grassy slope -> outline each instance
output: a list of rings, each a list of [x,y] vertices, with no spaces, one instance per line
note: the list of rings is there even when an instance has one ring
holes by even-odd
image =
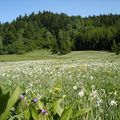
[[[0,55],[0,62],[15,61],[21,61],[36,60],[45,60],[58,59],[62,60],[66,59],[73,60],[92,61],[94,57],[94,60],[104,59],[102,60],[111,58],[116,59],[120,57],[113,54],[115,53],[112,53],[104,51],[74,51],[66,55],[55,55],[50,53],[49,51],[45,50],[39,50],[41,51],[36,51],[28,53],[21,55]]]

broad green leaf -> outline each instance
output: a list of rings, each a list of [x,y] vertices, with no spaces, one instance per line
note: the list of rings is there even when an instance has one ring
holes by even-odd
[[[32,118],[35,120],[39,120],[38,117],[37,113],[32,107],[31,110]]]
[[[44,106],[42,102],[40,101],[38,101],[38,105],[39,109],[43,109]]]
[[[39,114],[39,119],[37,120],[49,120],[48,115],[45,115]]]
[[[10,96],[8,95],[10,94],[0,94],[0,115],[5,111],[7,104],[8,101]]]
[[[70,120],[72,112],[72,107],[68,107],[70,108],[65,109],[62,114],[60,120]]]
[[[54,102],[53,105],[53,109],[60,117],[62,114],[63,110],[60,105],[60,104],[62,101],[62,99],[58,99],[60,100]]]
[[[10,99],[9,99],[4,113],[2,114],[1,119],[2,120],[6,120],[9,113],[14,104],[16,103],[20,96],[20,93],[21,91],[19,87],[18,86],[10,97]]]
[[[90,108],[85,108],[80,110],[74,115],[73,119],[74,118],[75,118],[83,115],[87,113],[92,109]]]
[[[30,114],[29,110],[25,110],[24,113],[25,120],[29,120],[30,118]]]

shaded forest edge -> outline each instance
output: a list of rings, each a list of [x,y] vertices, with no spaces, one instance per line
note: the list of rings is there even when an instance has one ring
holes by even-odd
[[[24,54],[24,53],[38,49],[50,49],[52,53],[57,54],[66,54],[72,51],[77,50],[75,51],[84,50],[102,50],[113,51],[117,53],[115,54],[120,54],[120,15],[114,15],[112,14],[95,16],[91,16],[83,18],[80,16],[67,16],[69,15],[63,13],[59,14],[46,11],[41,12],[39,11],[36,15],[34,12],[29,15],[25,14],[25,16],[20,16],[10,23],[6,22],[7,23],[0,23],[0,54]]]

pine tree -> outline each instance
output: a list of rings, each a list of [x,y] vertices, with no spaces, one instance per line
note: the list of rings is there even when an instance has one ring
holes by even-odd
[[[0,35],[0,54],[2,54],[2,46],[3,48],[2,41],[2,37]]]
[[[58,37],[59,51],[61,55],[64,54],[66,54],[70,52],[71,50],[71,45],[72,47],[70,37],[68,33],[69,32],[67,32],[60,30],[59,33]]]
[[[116,53],[116,55],[120,54],[120,43],[116,44],[115,40],[113,40],[112,49],[112,51]]]

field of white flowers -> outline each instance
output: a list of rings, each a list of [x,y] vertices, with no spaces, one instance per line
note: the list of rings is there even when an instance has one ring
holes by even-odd
[[[105,57],[101,59],[90,58],[86,59],[82,58],[82,60],[80,59],[70,60],[72,59],[62,60],[46,60],[32,61],[10,62],[0,62],[0,86],[3,92],[6,93],[14,89],[15,87],[20,86],[24,94],[21,94],[23,99],[25,94],[27,101],[31,101],[34,99],[35,103],[38,100],[44,101],[48,101],[51,99],[51,95],[53,99],[65,98],[61,103],[61,108],[66,108],[72,105],[74,106],[73,111],[73,115],[77,111],[87,108],[89,109],[89,112],[83,115],[78,115],[80,116],[70,119],[75,120],[120,120],[120,63],[119,58],[115,59],[111,57]],[[49,109],[50,105],[45,102],[47,112],[46,116],[47,115],[51,114]],[[21,115],[22,116],[20,120],[25,118]],[[60,120],[56,118],[53,120]],[[34,93],[35,99],[33,96]]]

